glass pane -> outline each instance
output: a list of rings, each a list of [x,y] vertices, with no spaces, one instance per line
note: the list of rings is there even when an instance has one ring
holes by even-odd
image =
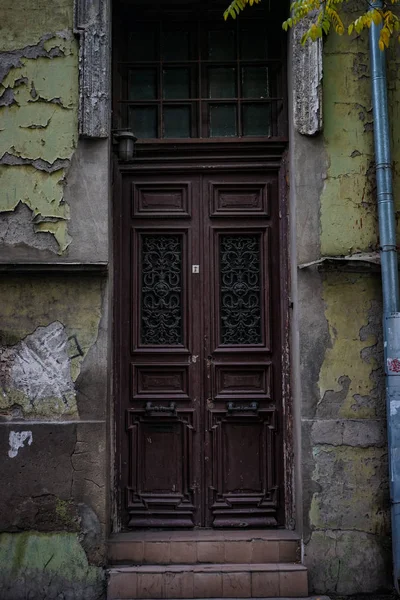
[[[171,32],[163,32],[162,39],[162,57],[164,61],[182,61],[189,60],[189,35],[187,31],[173,31]]]
[[[140,106],[141,107],[130,107],[129,112],[129,126],[138,138],[157,138],[157,106],[144,107]]]
[[[260,241],[258,235],[221,235],[220,242],[220,320],[221,331],[220,336],[222,344],[239,345],[258,344],[262,342],[261,316],[261,280],[260,257]]]
[[[241,40],[241,60],[247,60],[263,59],[267,58],[267,37],[265,32],[255,29],[249,29],[247,30],[242,30],[240,34]]]
[[[148,100],[157,98],[157,69],[130,69],[128,76],[128,100]]]
[[[191,117],[190,113],[191,109],[189,106],[164,106],[164,138],[187,138],[191,137]]]
[[[244,67],[242,70],[242,94],[244,98],[267,98],[270,96],[269,83],[269,72],[267,67]]]
[[[233,98],[237,97],[236,90],[236,68],[225,68],[219,67],[217,68],[211,68],[208,70],[209,84],[209,98]]]
[[[141,306],[140,335],[141,343],[145,345],[174,345],[183,343],[182,326],[182,238],[178,235],[142,235],[141,266],[142,270],[141,283]]]
[[[262,135],[271,136],[271,104],[249,104],[247,105],[243,105],[243,136],[255,136]]]
[[[229,105],[209,105],[210,137],[231,137],[237,135],[236,116],[236,104],[231,104]]]
[[[208,59],[221,61],[232,60],[236,60],[235,45],[235,38],[234,31],[225,29],[214,31],[209,31],[208,36]]]
[[[189,69],[185,68],[168,68],[163,71],[163,99],[186,99],[190,97],[190,86]]]
[[[130,32],[129,37],[129,44],[127,61],[148,61],[157,60],[156,43],[156,31],[157,25],[153,24],[149,26],[148,24],[144,24],[139,31]]]

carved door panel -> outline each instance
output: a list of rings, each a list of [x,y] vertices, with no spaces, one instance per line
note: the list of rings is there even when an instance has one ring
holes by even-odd
[[[281,470],[282,457],[280,431],[279,246],[277,188],[277,177],[258,173],[154,174],[127,173],[123,178],[121,224],[121,324],[119,341],[122,402],[121,473],[127,527],[228,527],[275,526],[281,523]]]
[[[192,316],[199,313],[199,283],[192,275],[192,264],[199,264],[199,177],[147,176],[127,176],[123,183],[123,259],[122,270],[126,288],[122,308],[126,327],[121,336],[121,344],[125,349],[122,388],[124,395],[126,437],[121,456],[126,508],[128,515],[128,527],[190,527],[201,525],[200,420],[200,398],[199,394],[200,364],[197,360],[200,353],[200,338],[199,321]]]
[[[256,527],[275,526],[281,523],[281,491],[280,487],[282,464],[279,413],[281,400],[280,387],[279,249],[278,194],[277,178],[248,173],[242,176],[222,174],[203,181],[203,193],[208,209],[204,217],[206,236],[205,246],[211,249],[205,269],[211,303],[205,307],[205,331],[207,362],[205,407],[207,428],[206,436],[208,500],[207,524],[216,527]]]

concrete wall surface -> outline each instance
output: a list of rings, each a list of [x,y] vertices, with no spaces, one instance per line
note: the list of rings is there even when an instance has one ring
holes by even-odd
[[[73,30],[74,0],[3,0],[0,7],[0,351],[0,435],[2,484],[0,488],[0,599],[7,600],[63,598],[67,600],[98,599],[104,595],[105,542],[109,520],[109,456],[107,423],[108,405],[108,283],[106,270],[109,252],[109,140],[78,139],[79,57],[78,39]]]
[[[324,43],[323,68],[323,132],[309,139],[292,130],[291,143],[292,169],[292,216],[296,249],[292,257],[295,262],[293,292],[297,300],[294,312],[294,327],[298,342],[294,346],[294,362],[298,367],[297,380],[295,373],[295,398],[301,403],[299,433],[301,452],[297,498],[302,507],[305,561],[309,571],[311,592],[344,595],[367,593],[375,594],[392,588],[392,572],[387,466],[385,397],[383,364],[381,285],[379,269],[375,269],[367,262],[324,263],[320,266],[298,267],[325,257],[342,257],[379,252],[373,141],[373,131],[367,34],[351,38],[332,35]],[[389,51],[388,79],[394,170],[395,198],[400,184],[398,167],[400,156],[398,113],[399,102],[398,83],[399,51],[396,47]]]

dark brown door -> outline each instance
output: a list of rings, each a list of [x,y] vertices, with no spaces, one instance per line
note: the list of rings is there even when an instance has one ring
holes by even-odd
[[[282,520],[281,357],[279,297],[279,222],[277,173],[213,171],[209,173],[125,173],[122,186],[121,275],[121,324],[119,340],[123,423],[121,437],[121,479],[124,490],[124,511],[127,527],[260,527],[283,525]]]

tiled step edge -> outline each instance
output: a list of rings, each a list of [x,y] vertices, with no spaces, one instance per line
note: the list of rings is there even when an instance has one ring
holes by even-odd
[[[110,540],[108,546],[108,559],[110,565],[127,564],[161,564],[232,563],[271,563],[300,562],[300,541],[295,539],[291,540],[265,540],[261,539],[239,540],[200,540],[192,541],[175,539],[170,541],[138,541]]]
[[[176,599],[209,598],[264,598],[307,597],[308,593],[307,576],[307,570],[302,564],[276,563],[274,564],[237,564],[189,565],[142,565],[134,567],[114,567],[108,570],[109,579],[108,586],[108,600],[149,599],[159,599],[172,598]]]
[[[317,596],[299,597],[294,597],[296,598],[290,597],[284,597],[286,598],[280,597],[276,597],[265,599],[267,598],[260,598],[257,600],[331,600],[330,597],[323,595],[324,596],[318,595]],[[124,598],[113,599],[115,600],[137,600],[136,598],[122,599]],[[223,599],[226,600],[245,600],[244,598],[240,599],[226,598]],[[207,598],[202,598],[200,599],[196,599],[199,600],[210,600]],[[169,599],[172,600],[181,600],[179,599]],[[154,599],[149,599],[152,600],[156,600]]]

